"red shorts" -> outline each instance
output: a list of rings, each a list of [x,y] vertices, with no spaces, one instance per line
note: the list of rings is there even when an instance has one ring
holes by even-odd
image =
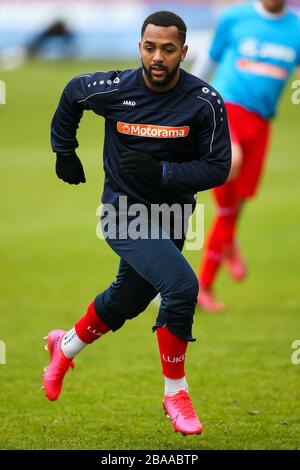
[[[238,144],[242,150],[242,162],[240,171],[236,179],[232,181],[235,191],[237,197],[245,198],[249,198],[255,195],[261,176],[265,159],[267,153],[270,131],[270,122],[257,114],[247,110],[239,105],[230,103],[226,103],[226,108],[228,116],[231,138],[232,142]]]

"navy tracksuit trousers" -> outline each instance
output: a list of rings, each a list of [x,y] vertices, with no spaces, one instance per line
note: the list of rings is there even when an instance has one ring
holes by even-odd
[[[121,231],[118,225],[113,237],[111,233],[105,237],[110,246],[121,258],[116,279],[107,289],[95,298],[95,309],[100,318],[114,331],[120,328],[126,320],[134,318],[144,311],[159,291],[161,297],[161,304],[154,328],[166,325],[173,334],[188,341],[193,341],[192,332],[192,325],[198,291],[198,281],[190,265],[181,253],[184,243],[184,235],[179,239],[175,239],[173,227],[171,221],[171,230],[167,232],[160,223],[157,232],[158,236],[153,240],[150,235],[151,224],[149,220],[148,226],[141,229],[143,236],[135,240],[129,237],[123,238],[119,236]],[[149,236],[145,237],[148,231]]]

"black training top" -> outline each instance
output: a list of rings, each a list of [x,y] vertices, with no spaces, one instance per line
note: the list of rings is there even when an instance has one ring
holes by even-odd
[[[103,155],[105,175],[104,191],[102,197],[102,202],[117,205],[119,195],[126,195],[131,203],[141,202],[146,204],[157,203],[193,203],[195,193],[223,184],[227,179],[231,162],[231,145],[226,112],[223,100],[216,90],[198,78],[180,69],[180,77],[175,87],[169,91],[162,93],[152,92],[145,84],[141,68],[133,70],[100,72],[78,76],[71,80],[64,89],[59,105],[52,120],[51,133],[52,150],[57,153],[70,153],[78,147],[76,132],[84,110],[92,110],[97,114],[105,118],[105,137]],[[120,168],[120,155],[127,151],[149,152],[157,160],[163,163],[163,178],[159,187],[150,181],[146,184],[135,177],[126,175]]]

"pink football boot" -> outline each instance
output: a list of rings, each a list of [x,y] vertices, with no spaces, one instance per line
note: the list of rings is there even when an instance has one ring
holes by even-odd
[[[247,266],[245,261],[241,255],[238,245],[234,242],[231,249],[229,253],[225,254],[223,262],[227,269],[231,277],[236,281],[241,281],[246,278],[247,274]]]
[[[214,297],[212,293],[209,289],[205,289],[201,287],[200,286],[199,293],[197,299],[197,303],[200,308],[208,312],[217,313],[222,313],[224,310],[224,305],[218,302]]]
[[[61,349],[61,343],[62,339],[66,332],[67,331],[61,330],[52,330],[45,338],[47,342],[45,349],[49,351],[50,355],[50,362],[49,366],[45,370],[43,377],[43,388],[48,399],[54,402],[58,398],[61,392],[64,377],[66,373],[70,367],[74,368],[74,364],[73,360],[66,357],[63,353]]]
[[[201,434],[203,429],[202,425],[199,420],[193,408],[191,400],[187,392],[181,389],[176,395],[172,396],[165,396],[163,402],[163,407],[165,412],[172,422],[174,428],[176,432],[179,431],[184,435]]]

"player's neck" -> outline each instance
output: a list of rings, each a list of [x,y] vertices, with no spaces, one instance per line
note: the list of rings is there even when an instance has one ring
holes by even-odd
[[[282,17],[286,14],[286,8],[284,4],[280,10],[276,12],[269,10],[264,6],[260,0],[257,0],[254,5],[257,12],[262,16],[268,19],[278,19]]]
[[[157,86],[154,84],[150,82],[145,73],[143,69],[142,73],[144,82],[147,88],[148,88],[152,91],[158,93],[164,93],[169,91],[176,86],[179,80],[180,76],[179,70],[171,81],[171,82],[166,85],[162,87],[161,86]]]

